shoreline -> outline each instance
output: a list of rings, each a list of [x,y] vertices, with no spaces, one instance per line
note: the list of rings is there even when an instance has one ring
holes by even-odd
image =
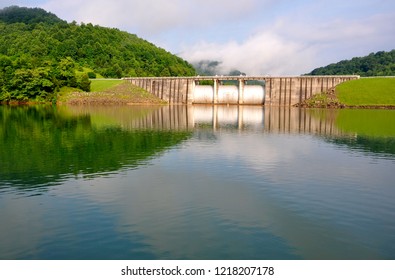
[[[49,101],[45,102],[39,101],[18,101],[0,102],[0,106],[24,106],[47,105],[82,105],[80,106],[89,105],[101,105],[105,106],[120,105],[134,106],[143,105],[170,105],[166,102],[162,101],[154,101],[154,102],[147,100],[138,102],[131,100],[121,98],[117,100],[117,97],[106,98],[101,94],[95,97],[96,92],[91,92],[86,96],[72,97],[66,101],[61,101],[53,102]],[[284,108],[288,107],[290,108],[311,109],[370,109],[395,110],[395,105],[356,105],[334,104],[309,104],[300,103],[289,106],[279,106]],[[218,104],[214,106],[227,106],[229,105],[223,104]],[[264,107],[269,107],[273,105],[261,105]],[[204,104],[209,106],[213,106],[215,105],[209,104]],[[198,104],[187,104],[190,105],[200,105]],[[245,106],[252,106],[250,105],[242,105]],[[235,104],[236,107],[240,105]],[[187,105],[186,103],[181,105]]]
[[[40,105],[44,104],[61,105],[168,105],[168,103],[146,91],[130,83],[125,82],[118,85],[102,91],[92,92],[86,92],[78,91],[59,94],[56,101],[33,101],[29,100],[25,101],[12,101],[0,102],[0,105],[19,106]],[[395,105],[370,104],[360,105],[347,105],[340,102],[336,94],[335,88],[331,88],[326,92],[315,95],[299,103],[289,106],[290,107],[303,108],[307,109],[311,108],[322,109],[374,109],[395,110]]]
[[[322,105],[324,104],[308,105],[303,104],[297,103],[299,104],[292,105],[291,107],[307,109],[357,109],[380,109],[391,110],[395,110],[395,105],[348,105],[342,104],[336,105],[328,104]]]

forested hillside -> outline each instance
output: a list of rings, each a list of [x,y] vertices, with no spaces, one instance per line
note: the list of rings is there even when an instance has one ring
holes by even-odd
[[[345,75],[354,74],[362,76],[395,76],[395,50],[388,52],[380,51],[382,52],[372,53],[367,56],[363,57],[357,57],[350,60],[344,60],[337,63],[331,64],[325,67],[318,68],[307,74],[308,75]]]
[[[31,9],[14,6],[0,10],[0,101],[40,99],[47,100],[53,98],[53,93],[62,86],[74,87],[89,91],[90,79],[100,75],[104,77],[119,78],[126,76],[188,76],[196,74],[194,68],[184,60],[132,34],[115,29],[74,22],[68,23],[60,19],[55,15],[38,8]]]

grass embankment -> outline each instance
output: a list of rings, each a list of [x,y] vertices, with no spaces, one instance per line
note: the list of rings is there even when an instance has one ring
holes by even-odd
[[[295,106],[299,107],[316,108],[380,108],[395,109],[395,78],[361,78],[363,79],[354,80],[343,83],[334,88],[330,89],[328,92],[317,94],[310,98]]]
[[[367,107],[372,106],[382,107],[389,106],[395,106],[395,78],[362,78],[362,79],[350,81],[339,85],[336,88],[336,95],[340,103],[344,104],[347,106],[358,106],[362,107],[367,106]]]
[[[91,92],[101,92],[111,88],[120,84],[124,82],[123,80],[115,79],[101,79],[99,80],[91,80]]]
[[[143,89],[123,80],[92,80],[91,87],[91,92],[72,91],[68,89],[60,93],[58,100],[60,103],[73,104],[124,104],[165,104],[165,102]]]

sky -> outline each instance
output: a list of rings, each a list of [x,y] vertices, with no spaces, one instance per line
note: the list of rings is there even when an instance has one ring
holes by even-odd
[[[395,0],[389,0],[287,0],[245,0],[241,1],[225,0],[69,0],[0,0],[0,8],[15,5],[26,7],[39,7],[55,14],[63,20],[97,24],[102,26],[115,28],[132,33],[193,63],[203,60],[221,61],[217,74],[223,74],[233,70],[239,70],[249,75],[300,75],[322,66],[342,60],[367,55],[373,52],[395,50]]]

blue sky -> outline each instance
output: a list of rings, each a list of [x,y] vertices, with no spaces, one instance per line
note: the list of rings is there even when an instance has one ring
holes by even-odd
[[[220,71],[226,72],[232,69],[238,69],[251,75],[298,75],[308,72],[317,67],[357,56],[364,56],[372,52],[395,50],[395,1],[391,0],[368,1],[364,0],[298,0],[294,1],[276,0],[245,0],[241,1],[223,0],[86,0],[0,0],[0,8],[12,5],[43,8],[70,22],[74,20],[78,22],[91,23],[109,27],[113,27],[133,33],[192,62],[203,60],[217,60],[222,62]]]

